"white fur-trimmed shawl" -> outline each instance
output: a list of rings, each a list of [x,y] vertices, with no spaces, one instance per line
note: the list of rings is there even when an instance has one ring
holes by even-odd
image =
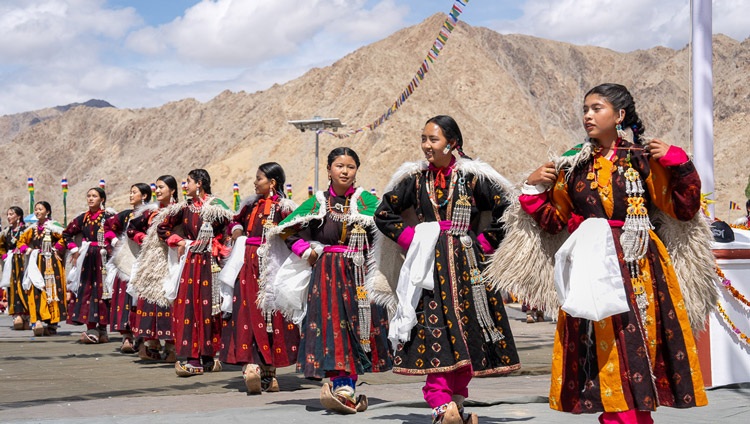
[[[168,246],[158,237],[157,228],[167,217],[176,215],[189,205],[185,201],[162,208],[151,222],[141,248],[141,253],[138,259],[138,268],[130,283],[136,291],[138,296],[164,307],[169,306],[170,302],[167,298],[164,289],[164,281],[169,277],[168,262]],[[200,215],[203,220],[211,223],[223,219],[230,221],[233,217],[233,212],[219,205],[212,205],[209,199],[201,208]]]
[[[522,210],[516,196],[512,205],[503,217],[506,230],[505,240],[491,257],[490,264],[483,272],[483,277],[492,289],[512,293],[531,305],[550,311],[555,311],[560,307],[555,291],[553,274],[555,253],[568,237],[567,230],[554,236],[542,230],[532,217]],[[689,221],[680,221],[660,211],[650,213],[657,234],[664,244],[671,258],[679,283],[692,328],[698,330],[703,330],[709,313],[715,309],[717,298],[715,265],[711,247],[712,238],[709,226],[700,211]],[[588,140],[581,146],[581,151],[574,155],[560,157],[553,160],[558,170],[571,169],[590,158],[592,145]]]
[[[476,176],[478,184],[490,184],[494,187],[500,189],[505,193],[511,205],[517,197],[517,192],[511,183],[504,177],[488,164],[479,159],[472,159],[458,158],[453,169],[457,171]],[[399,273],[404,261],[405,256],[403,250],[397,243],[386,236],[378,238],[378,256],[377,260],[381,265],[381,273],[391,285],[391,289],[395,293],[399,277]],[[391,178],[384,191],[386,193],[394,190],[396,186],[407,178],[414,175],[419,174],[428,169],[430,163],[423,160],[414,162],[407,162],[401,165]],[[404,224],[413,227],[419,223],[413,207],[402,212]],[[491,213],[483,212],[480,216],[479,226],[480,230],[486,227],[491,219]],[[506,209],[505,216],[510,212]]]
[[[356,223],[361,225],[374,235],[373,243],[366,258],[367,272],[365,279],[365,285],[370,301],[386,308],[390,312],[395,311],[396,299],[389,283],[379,270],[378,253],[379,240],[383,238],[376,227],[373,217],[364,215],[358,211],[358,201],[365,189],[358,187],[350,199],[350,216],[347,223]],[[261,270],[262,282],[273,282],[277,271],[286,258],[277,254],[283,250],[277,245],[285,243],[279,235],[286,229],[301,224],[306,224],[315,219],[320,220],[324,219],[327,212],[327,201],[323,192],[316,192],[316,200],[319,206],[316,210],[304,215],[297,216],[288,222],[274,228],[269,235],[269,257],[266,263],[267,269]],[[273,301],[275,288],[268,284],[260,283],[264,288],[258,297],[258,306],[264,310],[275,310],[276,306]],[[287,317],[291,317],[291,311],[283,311]]]

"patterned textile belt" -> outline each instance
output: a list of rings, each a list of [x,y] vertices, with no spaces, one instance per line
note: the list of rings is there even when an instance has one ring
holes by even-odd
[[[247,237],[245,244],[247,245],[256,246],[260,246],[262,241],[262,237]]]
[[[325,245],[323,251],[325,253],[345,253],[349,251],[348,246],[338,245]]]

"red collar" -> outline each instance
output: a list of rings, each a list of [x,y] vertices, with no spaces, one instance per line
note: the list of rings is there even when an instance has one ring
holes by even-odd
[[[353,185],[348,188],[343,197],[348,197],[352,195],[356,190],[354,186],[355,185]],[[334,197],[338,196],[331,185],[330,184],[328,191],[330,195]]]
[[[453,155],[450,162],[448,166],[439,168],[430,163],[428,169],[435,174],[435,185],[442,188],[446,188],[446,178],[450,176],[453,168],[456,162],[456,159]]]

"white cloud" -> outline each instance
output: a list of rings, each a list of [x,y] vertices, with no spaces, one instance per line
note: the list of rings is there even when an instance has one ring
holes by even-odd
[[[11,0],[0,3],[0,55],[3,59],[3,64],[45,64],[52,60],[68,60],[75,63],[78,59],[78,53],[85,46],[87,50],[96,49],[98,45],[91,40],[114,39],[121,37],[134,25],[139,23],[140,19],[132,8],[117,10],[106,9],[104,0]]]
[[[620,51],[629,51],[649,48],[659,45],[677,49],[684,47],[690,40],[690,0],[632,0],[625,2],[618,0],[583,1],[577,0],[527,0],[522,8],[523,14],[520,18],[512,21],[497,21],[490,27],[502,33],[520,33],[582,45],[596,45]],[[740,40],[750,35],[750,3],[745,0],[713,0],[714,33],[723,33]]]
[[[337,43],[373,41],[382,37],[403,26],[409,7],[396,5],[395,0],[384,0],[366,10],[366,0],[278,0],[265,2],[234,0],[203,1],[186,11],[184,15],[167,24],[154,28],[148,27],[129,35],[127,46],[138,53],[147,54],[169,54],[170,49],[182,61],[214,67],[252,66],[264,61],[296,53],[306,48],[315,37],[329,33],[336,34]]]

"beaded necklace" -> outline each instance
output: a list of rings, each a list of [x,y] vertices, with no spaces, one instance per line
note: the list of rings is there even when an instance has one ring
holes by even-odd
[[[435,178],[434,173],[428,171],[428,182],[426,188],[430,201],[434,207],[440,209],[445,207],[450,201],[453,197],[453,193],[456,186],[458,180],[457,176],[457,172],[452,172],[448,193],[444,200],[442,202],[438,202],[438,198],[437,193],[435,189]],[[440,216],[437,213],[436,216]]]
[[[14,248],[16,244],[20,235],[24,228],[22,224],[17,224],[15,231],[12,227],[8,229],[8,234],[10,238],[10,242]]]

